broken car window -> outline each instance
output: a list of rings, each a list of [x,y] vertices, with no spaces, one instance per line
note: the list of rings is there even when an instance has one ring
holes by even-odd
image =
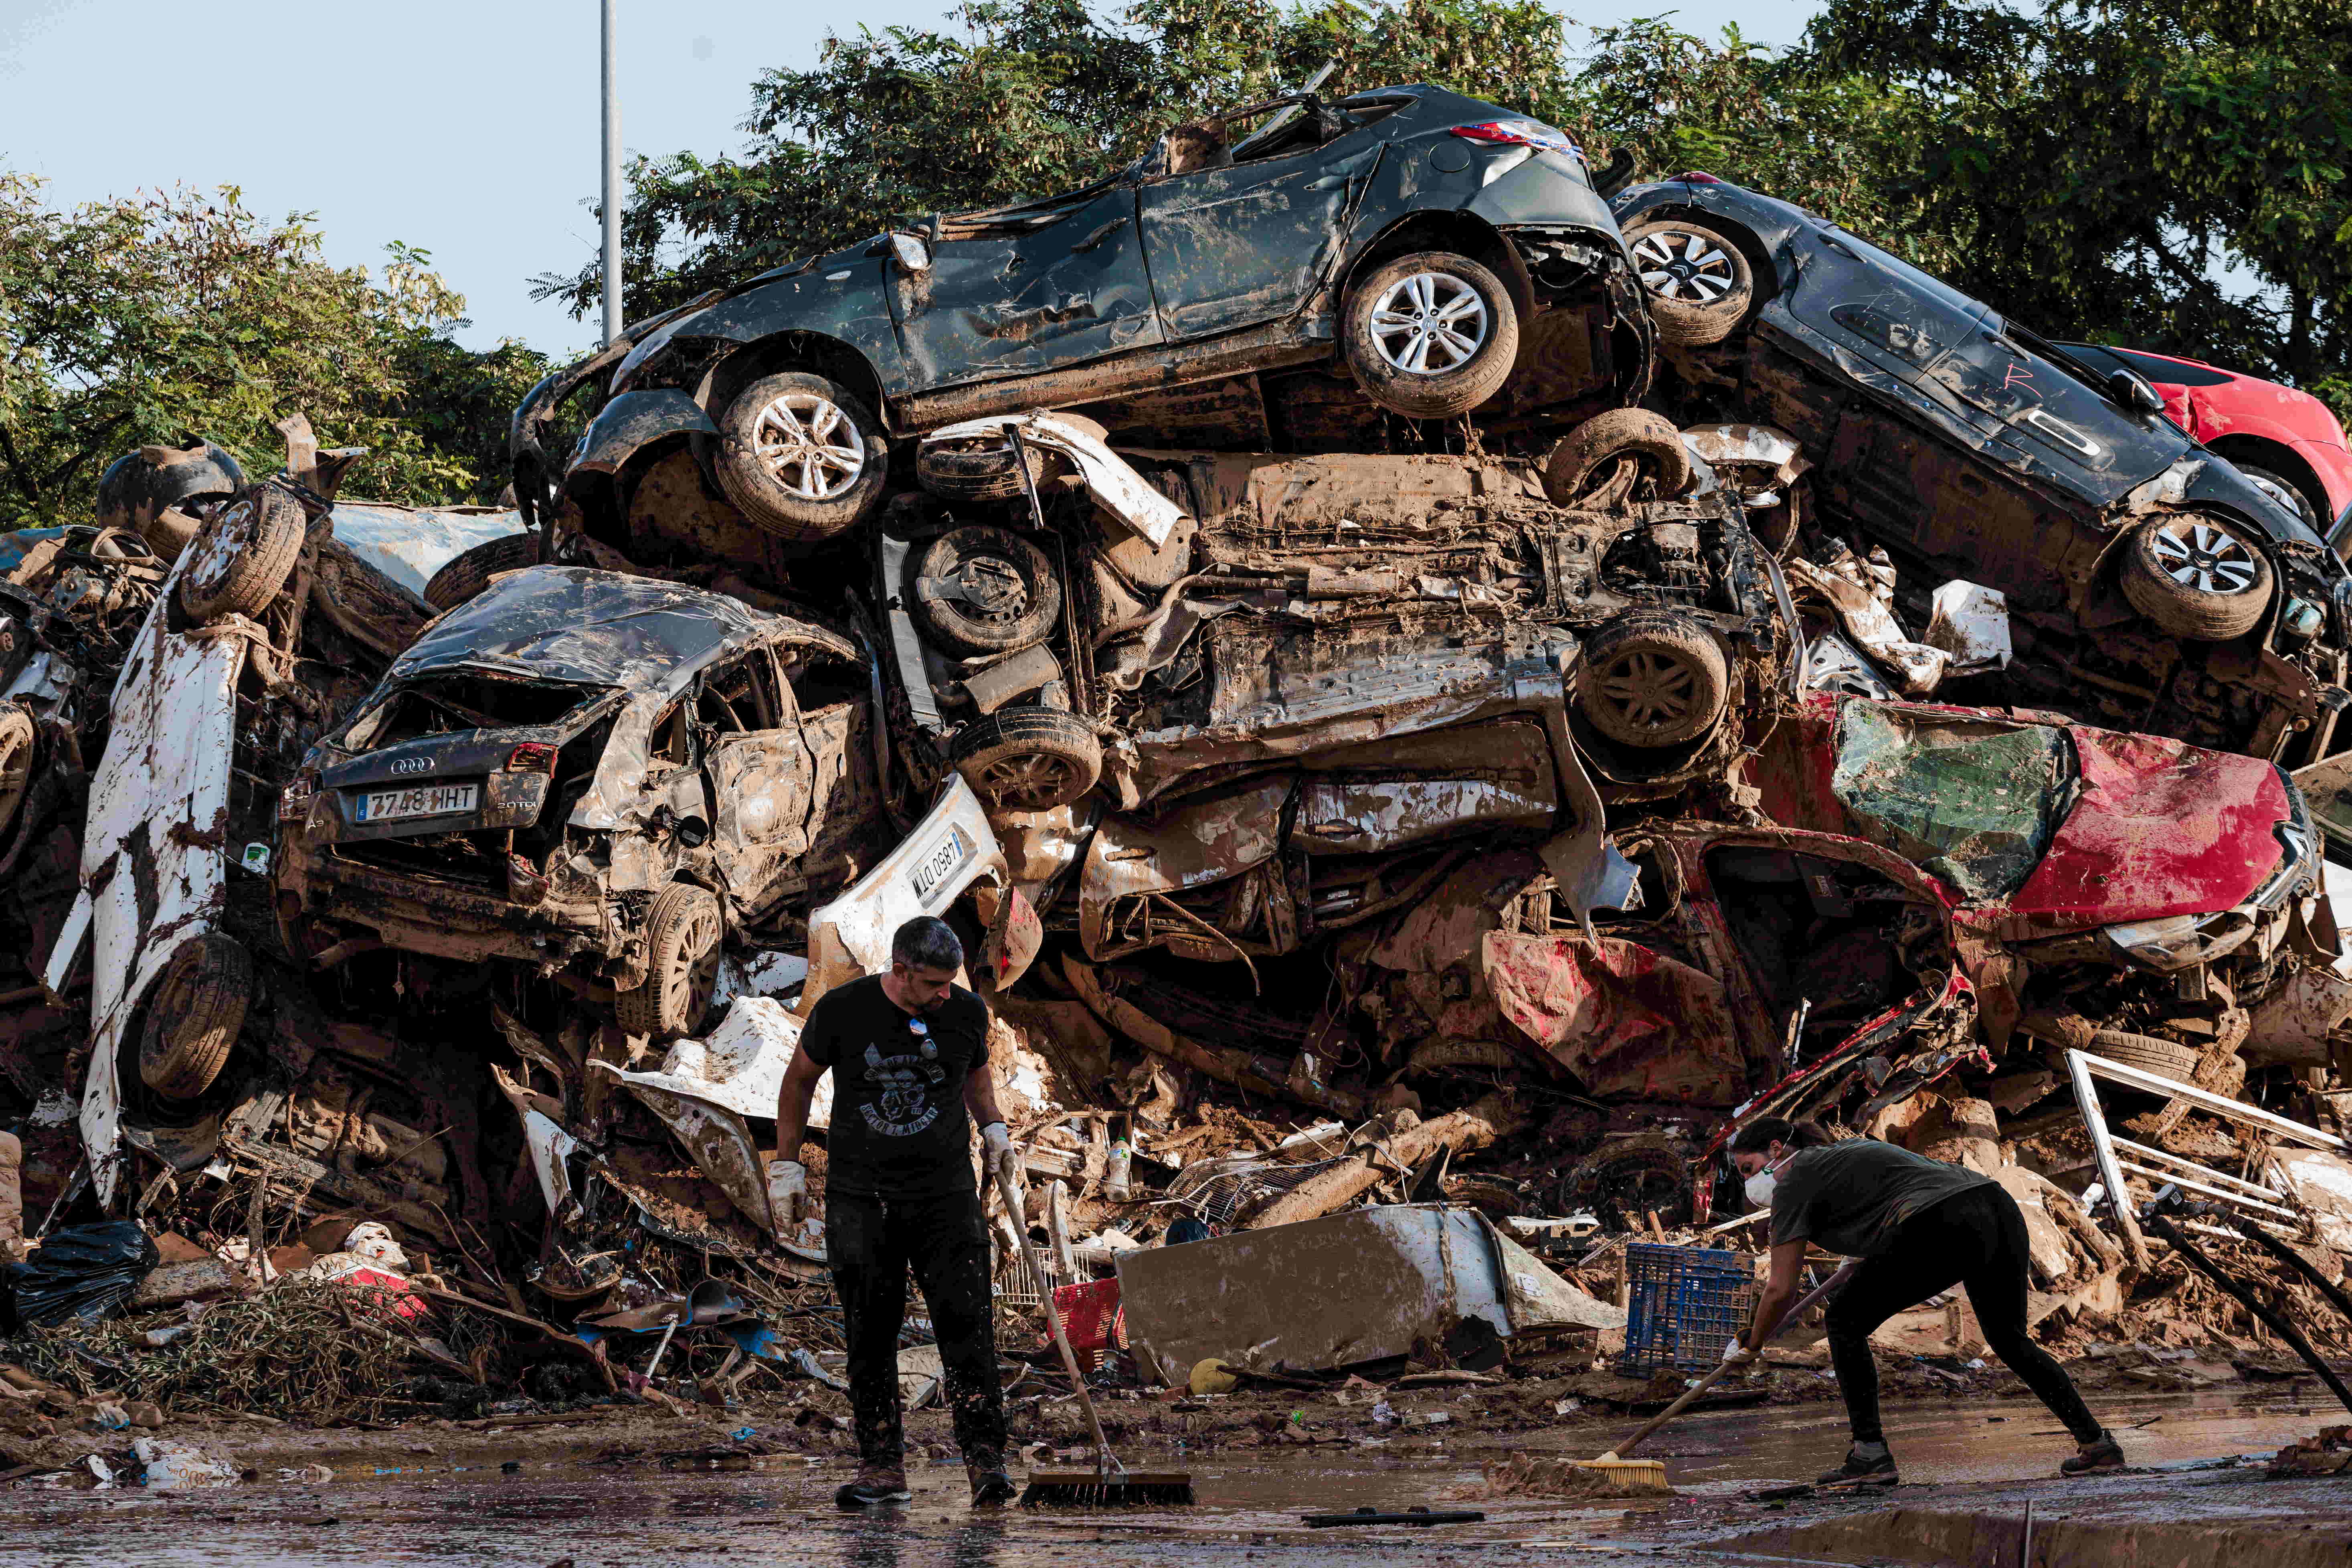
[[[772,666],[764,648],[710,671],[703,679],[697,710],[702,724],[723,733],[776,729],[782,722]]]
[[[1912,859],[1971,899],[2006,898],[2025,883],[2065,814],[2076,772],[2070,738],[2059,726],[1932,721],[1865,701],[1847,701],[1841,707],[1832,791],[1866,837]]]
[[[557,725],[582,705],[604,694],[599,689],[498,679],[467,671],[421,678],[393,689],[380,704],[352,725],[342,744],[355,751],[372,750],[423,735],[468,731]]]

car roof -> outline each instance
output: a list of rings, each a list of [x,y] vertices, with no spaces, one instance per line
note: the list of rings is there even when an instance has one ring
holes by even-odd
[[[387,679],[404,679],[445,669],[476,669],[567,684],[631,688],[670,687],[729,647],[794,626],[729,596],[659,579],[572,566],[540,566],[499,576],[478,596],[436,619],[388,671]]]

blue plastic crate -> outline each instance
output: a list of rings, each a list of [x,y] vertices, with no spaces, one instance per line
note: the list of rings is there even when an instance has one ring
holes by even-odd
[[[1625,1247],[1630,1290],[1626,1348],[1618,1363],[1621,1372],[1643,1373],[1664,1368],[1708,1369],[1719,1363],[1726,1342],[1747,1326],[1755,1292],[1752,1259],[1746,1254],[1724,1250],[1631,1243]]]

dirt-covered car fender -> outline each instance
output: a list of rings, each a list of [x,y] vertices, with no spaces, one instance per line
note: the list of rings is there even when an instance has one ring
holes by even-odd
[[[625,392],[613,398],[588,426],[581,450],[570,468],[572,473],[618,474],[635,454],[656,442],[676,436],[717,437],[718,426],[691,395],[677,388]]]

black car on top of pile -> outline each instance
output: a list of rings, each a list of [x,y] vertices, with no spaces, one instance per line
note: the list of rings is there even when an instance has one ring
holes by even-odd
[[[704,487],[768,534],[800,542],[831,537],[870,513],[885,499],[890,441],[972,417],[1024,409],[1087,406],[1215,381],[1254,400],[1258,374],[1302,368],[1301,418],[1342,402],[1365,416],[1447,417],[1492,403],[1487,415],[1539,430],[1636,401],[1649,380],[1652,334],[1617,227],[1575,148],[1560,132],[1501,108],[1427,86],[1408,84],[1328,100],[1307,91],[1234,109],[1168,131],[1132,165],[1083,188],[1019,205],[925,218],[843,250],[771,271],[644,323],[533,389],[515,419],[517,494],[528,512],[574,503],[615,544],[647,469],[685,445],[694,451]],[[604,400],[573,454],[550,453],[542,444],[565,402],[583,390]],[[1237,427],[1233,446],[1265,449],[1271,392]],[[1148,421],[1164,437],[1185,421],[1163,410]]]
[[[2352,641],[2352,582],[2341,562],[2295,513],[2162,416],[2161,396],[2133,370],[2101,371],[1832,221],[1701,173],[1626,188],[1613,198],[1668,364],[1656,396],[1685,425],[1727,416],[1780,427],[1812,461],[1824,521],[1885,546],[1918,598],[1948,577],[1979,582],[2006,594],[2017,656],[2000,689],[1970,697],[2060,709],[2101,726],[2149,731],[2296,764],[2331,750]],[[1916,626],[1927,618],[1916,600],[1905,605]]]

